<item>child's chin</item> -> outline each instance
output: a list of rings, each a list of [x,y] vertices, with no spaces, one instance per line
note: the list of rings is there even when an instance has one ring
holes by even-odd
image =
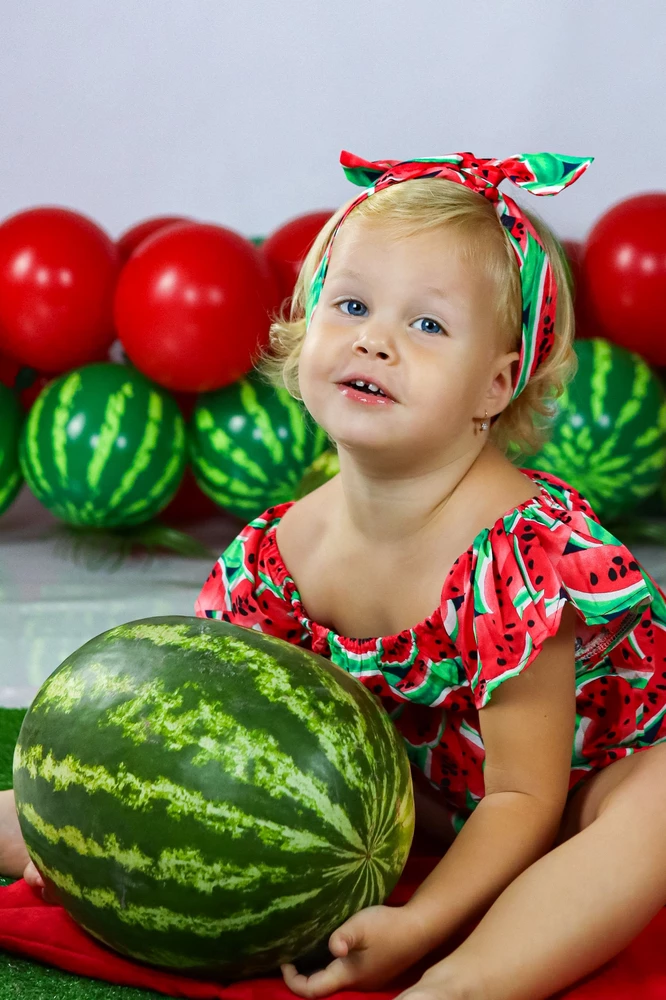
[[[361,453],[366,450],[371,454],[377,454],[382,450],[392,454],[396,454],[397,446],[395,435],[381,428],[371,428],[359,426],[359,421],[355,421],[355,426],[351,426],[352,422],[348,421],[345,427],[343,421],[339,421],[331,430],[325,428],[335,442],[338,448],[343,448],[351,452]]]

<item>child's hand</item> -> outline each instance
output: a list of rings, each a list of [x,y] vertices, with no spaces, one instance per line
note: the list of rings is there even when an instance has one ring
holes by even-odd
[[[285,983],[297,995],[307,998],[319,998],[349,987],[372,990],[382,986],[416,962],[424,953],[418,928],[411,918],[410,912],[403,907],[391,907],[379,905],[364,909],[355,914],[330,935],[328,945],[330,951],[335,957],[326,968],[309,976],[298,973],[294,965],[286,964],[281,966]]]

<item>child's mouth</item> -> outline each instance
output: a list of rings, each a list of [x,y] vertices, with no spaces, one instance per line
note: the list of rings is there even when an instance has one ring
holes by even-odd
[[[368,388],[367,385],[359,386],[352,383],[338,383],[337,386],[341,393],[349,399],[367,405],[393,405],[395,401],[384,394],[381,390],[377,392]]]

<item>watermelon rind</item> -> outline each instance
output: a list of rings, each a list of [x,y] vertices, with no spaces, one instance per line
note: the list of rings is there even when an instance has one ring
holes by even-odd
[[[169,617],[133,621],[97,636],[67,658],[43,684],[23,722],[14,757],[14,787],[20,824],[29,852],[53,896],[83,928],[111,948],[140,961],[185,972],[237,979],[273,970],[324,942],[333,930],[357,910],[383,902],[396,884],[408,855],[414,828],[414,805],[409,762],[399,733],[373,694],[329,660],[271,635],[212,619]]]

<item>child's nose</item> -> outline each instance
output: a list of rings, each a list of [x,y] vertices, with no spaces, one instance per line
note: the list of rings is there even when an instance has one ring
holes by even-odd
[[[391,356],[396,351],[396,333],[394,324],[388,320],[375,317],[369,317],[363,323],[359,323],[355,331],[356,335],[354,344],[354,348],[371,355],[386,358]]]

